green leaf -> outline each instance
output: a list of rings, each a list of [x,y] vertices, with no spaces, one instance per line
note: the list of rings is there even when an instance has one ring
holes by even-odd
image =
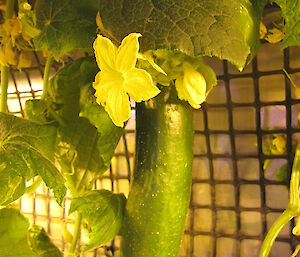
[[[46,115],[47,113],[47,105],[45,101],[40,99],[30,99],[25,102],[25,115],[29,120],[38,122],[42,123],[46,123],[47,121]]]
[[[48,88],[48,93],[49,97],[48,101],[52,102],[52,107],[57,113],[64,121],[69,122],[78,119],[80,111],[80,94],[81,88],[85,85],[89,85],[91,88],[91,84],[93,81],[98,69],[95,59],[89,57],[87,58],[82,58],[65,67],[56,74],[50,81]]]
[[[282,17],[284,18],[285,22],[285,29],[284,27],[285,37],[282,44],[284,48],[295,45],[300,45],[300,3],[299,1],[295,1],[289,0],[291,1],[283,0],[276,0],[272,1],[274,2],[280,6],[282,11]]]
[[[289,165],[285,164],[280,167],[280,168],[277,172],[275,176],[275,179],[280,182],[284,182],[287,185],[289,185],[290,177],[290,175],[288,170],[288,166]],[[289,188],[289,186],[287,187]]]
[[[121,230],[125,207],[126,199],[123,194],[113,194],[112,192],[105,190],[96,190],[87,193],[80,197],[72,199],[70,209],[70,213],[78,211],[88,223],[91,230],[90,235],[90,240],[88,244],[84,247],[83,252],[93,248],[101,245],[108,242],[114,238]]]
[[[3,257],[56,257],[62,257],[62,253],[54,246],[46,234],[43,228],[35,225],[29,229],[29,223],[27,219],[17,210],[12,208],[5,208],[0,210],[0,256]]]
[[[32,252],[30,248],[27,243],[27,231],[29,226],[29,222],[25,217],[20,214],[18,210],[10,208],[6,208],[4,209],[0,209],[0,256],[5,257],[35,257],[39,256]]]
[[[58,144],[58,156],[63,172],[68,174],[68,186],[75,194],[86,190],[90,188],[94,180],[104,173],[109,167],[110,161],[122,134],[123,130],[114,125],[102,106],[98,105],[95,101],[94,90],[91,85],[98,70],[98,68],[94,58],[83,58],[74,62],[60,71],[51,81],[48,90],[48,104],[63,121],[63,125],[60,126],[59,132],[60,136]],[[34,113],[44,113],[41,104],[27,112]]]
[[[49,52],[57,59],[75,49],[92,49],[92,44],[96,36],[96,15],[99,7],[99,1],[95,0],[67,0],[63,1],[59,0],[37,0],[34,7],[36,19],[36,29],[41,31],[39,35],[33,39],[35,47],[39,50],[44,50]]]
[[[259,27],[262,10],[267,0],[201,0],[171,0],[167,1],[163,0],[150,1],[142,0],[127,0],[125,5],[123,0],[102,0],[100,7],[100,14],[103,25],[102,30],[119,42],[127,35],[132,32],[139,32],[142,34],[141,43],[141,51],[160,49],[179,50],[191,56],[203,55],[210,56],[215,56],[230,61],[239,68],[244,67],[248,57],[253,58],[257,52],[259,45]]]
[[[97,146],[99,135],[97,129],[85,118],[79,118],[78,120],[68,124],[60,129],[60,140],[58,144],[58,158],[63,171],[69,178],[67,184],[71,191],[72,195],[91,189],[93,182],[105,172],[107,167],[104,165],[104,161],[100,155]]]
[[[63,256],[61,252],[59,250],[51,241],[45,231],[42,227],[36,225],[32,225],[29,229],[28,232],[27,241],[28,239],[28,244],[34,253],[41,257],[61,257]]]
[[[52,189],[58,203],[61,203],[66,191],[64,184],[64,179],[54,165],[54,152],[56,140],[56,128],[50,125],[44,125],[19,118],[8,114],[0,113],[0,142],[1,146],[0,153],[0,205],[7,204],[19,198],[25,192],[25,183],[36,175],[40,175],[48,187]]]
[[[265,159],[263,163],[263,170],[266,171],[266,170],[269,166],[271,163],[271,159]]]
[[[115,126],[104,109],[104,108],[93,102],[95,96],[83,94],[82,99],[84,105],[82,104],[80,116],[76,119],[74,114],[72,121],[66,121],[59,129],[56,152],[56,157],[59,162],[61,170],[68,177],[67,186],[71,190],[73,195],[91,189],[95,180],[101,176],[108,169],[116,147],[124,130]],[[50,119],[47,113],[47,107],[45,101],[33,99],[26,101],[25,110],[26,116],[32,120],[44,122]],[[88,88],[92,89],[91,85],[85,85],[85,92]]]
[[[99,134],[99,138],[97,144],[98,149],[101,157],[103,159],[104,169],[107,170],[109,166],[111,160],[114,154],[115,149],[117,146],[123,133],[123,129],[114,125],[104,108],[96,103],[86,101],[86,104],[82,106],[82,109],[80,115],[89,119],[89,120],[97,129]]]
[[[69,177],[67,185],[70,189],[73,195],[75,195],[91,189],[95,180],[99,178],[108,169],[116,147],[122,134],[122,129],[114,125],[102,107],[95,105],[89,105],[85,110],[85,117],[88,117],[93,124],[94,121],[98,128],[91,124],[88,119],[81,117],[78,120],[68,124],[60,129],[60,138],[57,149],[58,149],[58,158],[63,172]]]

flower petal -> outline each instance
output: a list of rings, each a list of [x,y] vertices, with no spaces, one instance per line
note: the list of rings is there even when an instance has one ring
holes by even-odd
[[[151,75],[143,69],[134,68],[124,74],[125,78],[124,88],[125,90],[130,96],[134,101],[139,102],[151,99],[160,93],[160,91],[154,84]]]
[[[131,110],[129,98],[125,91],[122,89],[113,87],[107,94],[107,99],[105,107],[106,112],[108,113],[113,122],[116,126],[123,127],[124,123],[125,122],[130,118],[131,114]]]
[[[96,91],[95,94],[97,103],[105,107],[106,112],[108,113],[113,122],[116,126],[123,127],[123,123],[128,120],[131,114],[130,102],[128,96],[123,88],[124,80],[120,73],[116,72],[105,72],[101,71],[97,73],[93,86]]]
[[[177,78],[175,82],[175,86],[177,91],[178,98],[181,100],[187,100],[185,95],[185,91],[183,89],[183,77],[178,77],[180,78]]]
[[[176,80],[175,85],[177,90],[179,99],[188,101],[191,106],[196,109],[200,108],[200,104],[201,104],[205,101],[206,97],[206,82],[204,78],[200,73],[193,69],[193,67],[189,66],[185,66],[184,75],[185,76],[177,79]]]
[[[117,48],[116,47],[109,39],[102,36],[103,35],[98,35],[95,41],[94,42],[93,47],[95,51],[95,54],[98,66],[99,66],[100,70],[105,71],[110,71],[115,70],[115,64],[117,52]]]
[[[123,39],[121,45],[118,49],[116,64],[117,69],[122,72],[125,72],[135,67],[137,60],[137,56],[139,49],[139,45],[138,38],[142,35],[138,33],[131,33]]]
[[[206,99],[206,82],[203,76],[198,72],[194,70],[190,70],[189,72],[185,72],[183,81],[184,87],[185,93],[186,91],[186,96],[188,96],[188,101],[191,102],[201,105]]]
[[[189,96],[188,96],[184,87],[183,81],[183,77],[181,77],[177,79],[176,78],[175,85],[177,91],[178,97],[180,100],[184,100],[189,102],[189,103],[193,108],[198,109],[200,108],[200,104],[195,103],[192,99],[189,99]]]
[[[98,72],[93,83],[93,86],[96,91],[95,94],[97,103],[103,106],[105,106],[105,105],[107,101],[109,91],[113,88],[121,89],[124,82],[124,81],[120,74],[116,73],[118,72],[113,73],[109,73],[101,71],[99,72]]]

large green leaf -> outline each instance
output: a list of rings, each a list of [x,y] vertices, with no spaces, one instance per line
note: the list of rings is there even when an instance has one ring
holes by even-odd
[[[94,58],[87,57],[76,61],[62,69],[50,82],[47,99],[37,103],[36,100],[26,103],[26,111],[27,115],[36,120],[42,120],[50,117],[55,118],[51,112],[44,117],[46,109],[54,111],[62,121],[62,123],[59,129],[58,158],[64,173],[67,173],[69,183],[67,184],[71,190],[78,193],[90,188],[95,179],[105,172],[108,168],[115,149],[124,130],[114,125],[102,106],[98,105],[95,101],[94,90],[91,85],[98,70],[98,68]]]
[[[67,0],[63,1],[59,0],[37,0],[34,7],[34,16],[36,19],[36,29],[40,30],[39,35],[34,38],[34,45],[39,50],[45,50],[51,53],[57,59],[63,55],[68,53],[74,49],[87,49],[91,48],[96,35],[96,23],[95,19],[99,4],[99,0]],[[28,16],[23,15],[23,19],[28,19]],[[27,23],[32,24],[30,19]],[[22,24],[27,22],[23,21]]]
[[[52,103],[52,107],[65,122],[70,122],[77,119],[79,115],[80,111],[80,92],[82,87],[86,85],[90,87],[98,70],[97,64],[94,58],[89,57],[87,58],[82,58],[76,61],[65,67],[56,74],[50,81],[48,89],[48,93],[49,97],[48,100]]]
[[[292,0],[274,0],[273,2],[277,3],[281,8],[282,12],[282,17],[284,18],[285,22],[285,27],[284,31],[285,33],[285,37],[283,41],[283,47],[285,48],[289,46],[298,45],[300,45],[300,1]]]
[[[25,183],[36,175],[40,175],[48,187],[52,188],[58,203],[61,203],[66,191],[63,178],[57,169],[54,164],[54,152],[56,140],[56,127],[49,125],[44,125],[19,118],[8,114],[0,113],[0,141],[1,145],[0,154],[0,205],[7,204],[19,198],[25,192]]]
[[[0,210],[0,257],[5,257],[62,257],[62,254],[57,248],[50,240],[46,234],[43,228],[35,225],[29,229],[29,223],[27,219],[17,210],[12,208],[5,208]]]
[[[95,180],[106,171],[107,167],[104,162],[103,158],[101,158],[97,145],[99,141],[99,135],[97,129],[85,118],[81,118],[61,128],[60,129],[60,138],[57,149],[58,149],[58,158],[63,172],[69,177],[67,186],[70,188],[72,194],[75,195],[91,188]]]
[[[90,238],[89,244],[85,246],[83,250],[86,251],[93,248],[101,245],[108,242],[114,238],[121,230],[125,207],[126,199],[123,194],[113,194],[112,192],[105,190],[96,190],[87,193],[80,197],[72,199],[70,209],[70,213],[77,211],[82,214],[83,218],[87,221],[91,231],[89,236]]]
[[[191,56],[199,55],[216,56],[222,59],[228,60],[241,69],[246,63],[247,57],[256,55],[259,45],[259,28],[261,13],[266,0],[168,0],[155,0],[150,1],[146,0],[102,0],[100,6],[100,13],[104,31],[115,39],[119,41],[131,32],[139,32],[142,34],[141,43],[141,51],[152,49],[174,49],[179,50]]]
[[[46,123],[47,121],[47,102],[43,100],[39,99],[30,99],[25,102],[25,117],[32,121],[43,123]]]
[[[28,244],[33,252],[39,256],[42,257],[61,257],[63,256],[61,252],[59,250],[51,241],[45,231],[42,227],[35,225],[33,225],[29,228],[27,238]]]
[[[89,119],[90,122],[96,127],[98,131],[99,137],[97,144],[98,149],[100,155],[103,160],[104,168],[108,169],[111,160],[114,154],[115,149],[117,146],[121,136],[123,132],[123,129],[114,125],[109,116],[102,106],[100,106],[95,102],[95,98],[93,94],[94,92],[91,87],[84,87],[81,92],[81,110],[80,115]]]
[[[71,122],[78,119],[80,111],[80,101],[81,89],[83,86],[92,88],[91,85],[98,70],[98,67],[94,58],[92,57],[87,57],[76,60],[62,69],[49,81],[49,85],[47,89],[47,96],[44,100],[38,99],[31,99],[26,101],[25,106],[25,115],[31,120],[42,122],[52,121],[58,118],[65,123]]]
[[[30,248],[27,243],[27,231],[29,226],[29,222],[25,217],[20,214],[18,210],[10,208],[6,208],[4,209],[0,209],[0,257],[35,257],[39,256],[32,252]]]

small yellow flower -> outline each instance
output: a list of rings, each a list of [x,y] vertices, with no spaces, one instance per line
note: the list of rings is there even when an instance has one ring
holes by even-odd
[[[176,80],[175,84],[177,91],[179,99],[188,101],[191,106],[196,109],[199,109],[201,104],[206,100],[206,82],[203,76],[193,68],[190,64],[185,62],[183,65],[184,75]]]
[[[95,41],[93,46],[95,51],[96,58],[100,71],[96,76],[93,85],[96,91],[95,96],[98,103],[105,107],[105,109],[116,126],[123,127],[124,122],[130,118],[131,112],[129,96],[135,101],[138,102],[148,100],[156,96],[160,91],[154,84],[151,75],[144,70],[135,67],[138,57],[139,45],[138,38],[142,35],[137,33],[132,33],[124,38],[119,48],[116,47],[109,39],[99,35]]]
[[[286,150],[286,138],[282,135],[274,135],[274,137],[272,141],[272,145],[271,152],[273,154],[284,154]]]
[[[269,30],[269,34],[265,36],[265,40],[269,42],[269,43],[273,43],[274,44],[280,42],[283,38],[284,40],[285,35],[282,31],[276,28],[273,28]]]
[[[30,11],[32,8],[30,4],[26,2],[23,4],[23,8],[28,11]]]
[[[4,30],[5,30],[7,35],[11,37],[12,45],[15,46],[15,42],[17,37],[22,34],[22,28],[21,21],[17,18],[11,18],[13,19],[8,19],[4,22],[2,26],[3,26]]]

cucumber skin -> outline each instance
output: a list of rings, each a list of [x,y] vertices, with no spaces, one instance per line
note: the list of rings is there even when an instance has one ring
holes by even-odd
[[[180,245],[190,198],[192,177],[193,145],[193,111],[186,103],[176,100],[175,103],[161,103],[164,101],[158,101],[155,108],[147,108],[143,103],[137,105],[136,130],[136,158],[134,175],[125,211],[124,225],[122,234],[123,238],[121,245],[121,257],[177,257],[179,254]]]

